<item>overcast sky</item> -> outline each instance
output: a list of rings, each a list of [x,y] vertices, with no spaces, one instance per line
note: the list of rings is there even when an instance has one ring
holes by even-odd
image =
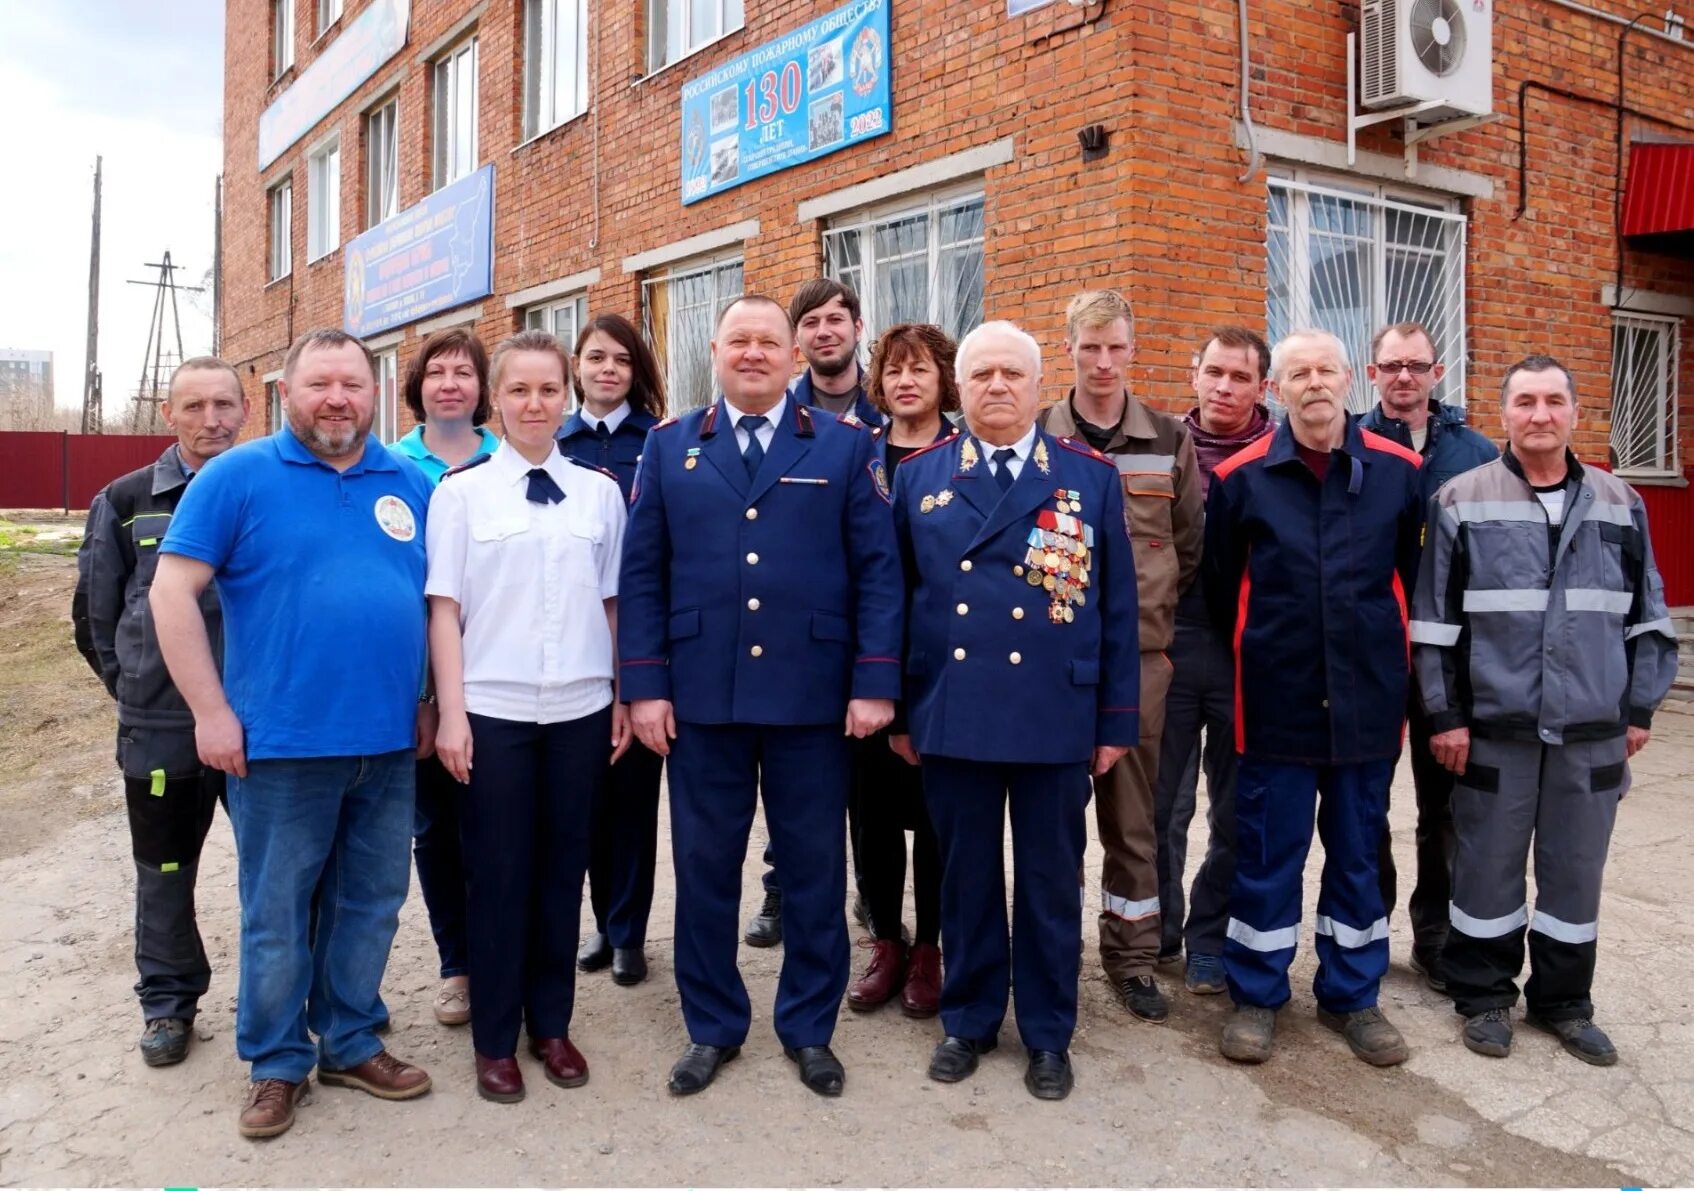
[[[96,156],[104,156],[99,355],[108,426],[123,415],[142,375],[154,290],[124,283],[158,276],[143,265],[170,249],[180,284],[199,284],[212,265],[214,189],[221,166],[223,7],[221,0],[55,0],[51,3],[0,3],[0,112],[4,112],[4,185],[0,187],[0,347],[53,351],[57,404],[79,408],[82,398],[93,172]],[[210,282],[206,294],[180,297],[183,348],[189,356],[211,350]]]

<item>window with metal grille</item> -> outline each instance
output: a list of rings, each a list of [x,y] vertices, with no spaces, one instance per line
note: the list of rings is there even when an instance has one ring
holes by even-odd
[[[526,330],[541,330],[549,333],[559,340],[568,353],[574,350],[576,338],[582,326],[587,320],[587,297],[581,294],[527,308],[524,313],[524,326]]]
[[[1418,321],[1429,329],[1446,374],[1432,394],[1440,402],[1464,404],[1467,354],[1464,292],[1466,220],[1448,201],[1349,178],[1316,177],[1290,171],[1268,179],[1266,334],[1271,344],[1294,329],[1310,327],[1331,331],[1346,345],[1355,376],[1347,405],[1353,413],[1369,410],[1377,398],[1364,373],[1374,332],[1391,322]]]
[[[935,323],[957,340],[982,321],[984,281],[984,198],[980,189],[962,191],[943,192],[888,208],[873,209],[832,220],[823,237],[825,274],[853,288],[860,297],[867,344],[883,329],[905,322]]]
[[[587,104],[587,50],[588,40],[587,0],[526,0],[524,23],[525,55],[524,140],[530,139],[584,112]]]
[[[744,22],[744,0],[648,0],[648,68],[655,71],[690,54],[709,42],[741,28]]]
[[[433,177],[436,190],[477,169],[477,137],[478,123],[477,100],[477,38],[472,37],[447,52],[435,62],[433,74]]]
[[[1619,312],[1613,319],[1611,445],[1615,472],[1640,476],[1679,476],[1677,441],[1677,380],[1679,361],[1679,321],[1673,318]]]
[[[268,278],[273,281],[286,276],[291,272],[292,254],[291,230],[292,222],[292,192],[291,179],[286,179],[269,190],[269,211]]]
[[[397,97],[371,110],[365,118],[366,179],[367,185],[366,227],[373,227],[396,214],[399,209]]]
[[[679,414],[704,406],[712,400],[714,387],[710,358],[710,343],[717,316],[723,306],[743,292],[744,265],[740,256],[678,265],[661,276],[643,280],[643,317],[645,333],[665,374],[671,412]]]

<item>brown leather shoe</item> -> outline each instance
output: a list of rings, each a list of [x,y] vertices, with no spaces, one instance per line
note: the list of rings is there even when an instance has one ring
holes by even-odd
[[[406,1100],[426,1094],[431,1089],[431,1080],[428,1074],[419,1068],[396,1058],[386,1051],[380,1051],[375,1056],[352,1068],[340,1070],[319,1069],[320,1084],[353,1088],[387,1100]]]
[[[248,1098],[239,1118],[238,1127],[241,1135],[250,1138],[270,1138],[287,1131],[294,1124],[296,1106],[303,1102],[310,1088],[309,1078],[296,1083],[280,1079],[255,1080],[251,1085]]]
[[[900,987],[905,974],[906,962],[906,948],[900,941],[878,939],[873,943],[871,960],[864,976],[851,986],[847,995],[849,1007],[861,1011],[873,1009],[882,1005],[892,998]]]
[[[559,1087],[572,1088],[585,1085],[589,1077],[588,1064],[576,1046],[567,1038],[531,1039],[529,1053],[542,1061],[547,1079]]]
[[[484,1099],[499,1103],[514,1103],[522,1100],[525,1095],[524,1081],[518,1063],[514,1057],[492,1059],[474,1055],[478,1094]]]
[[[911,949],[901,1001],[902,1011],[906,1016],[914,1018],[931,1018],[938,1013],[942,982],[942,966],[940,948],[933,944],[918,944]]]

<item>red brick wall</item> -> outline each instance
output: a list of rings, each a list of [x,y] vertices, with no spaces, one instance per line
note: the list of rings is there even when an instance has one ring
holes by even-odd
[[[685,80],[838,6],[839,0],[747,0],[747,28],[645,82],[641,0],[590,0],[598,47],[599,214],[593,182],[594,115],[582,117],[521,148],[521,0],[489,0],[480,20],[480,156],[497,166],[495,294],[484,300],[478,330],[491,344],[518,326],[504,294],[597,266],[604,273],[590,306],[638,315],[639,279],[621,272],[622,257],[752,217],[763,231],[744,246],[748,288],[782,294],[821,269],[820,225],[795,223],[797,202],[1010,135],[1016,156],[987,174],[986,314],[1021,320],[1049,349],[1048,388],[1063,392],[1062,307],[1083,284],[1115,284],[1129,292],[1139,312],[1136,390],[1160,405],[1187,405],[1186,363],[1205,326],[1228,320],[1263,324],[1265,178],[1236,181],[1246,162],[1233,137],[1238,72],[1236,6],[1228,0],[1056,5],[1025,18],[1007,19],[1004,0],[892,0],[894,133],[683,208],[678,196],[679,89]],[[1517,219],[1516,94],[1528,77],[1604,99],[1615,95],[1618,26],[1538,0],[1501,0],[1494,31],[1497,123],[1423,144],[1421,162],[1482,173],[1494,181],[1493,198],[1468,201],[1469,399],[1489,431],[1499,372],[1528,350],[1552,351],[1575,370],[1585,402],[1579,447],[1586,457],[1604,458],[1611,320],[1599,289],[1614,276],[1612,111],[1532,93],[1528,209]],[[267,0],[228,0],[226,69],[225,355],[238,362],[256,403],[292,332],[340,320],[342,252],[305,264],[305,149],[333,125],[342,131],[342,242],[363,230],[364,183],[361,111],[399,81],[403,207],[424,197],[429,180],[428,70],[416,57],[473,6],[466,0],[414,0],[409,45],[327,120],[260,175],[255,168],[257,115],[270,98]],[[1357,22],[1357,4],[1250,0],[1254,118],[1260,126],[1345,142],[1345,35]],[[1630,106],[1694,128],[1694,51],[1638,35],[1628,45]],[[293,169],[295,271],[267,287],[265,186]],[[1627,252],[1625,283],[1694,298],[1694,272],[1685,260]],[[1104,160],[1082,163],[1075,132],[1094,122],[1106,125],[1112,142]],[[296,73],[312,61],[310,2],[298,0]],[[1399,144],[1386,126],[1363,134],[1360,148],[1395,153]],[[1694,396],[1694,344],[1682,352],[1684,408]],[[1671,125],[1631,117],[1625,134],[1671,132]],[[1694,414],[1682,418],[1683,459],[1694,457]],[[1620,0],[1592,0],[1596,7],[1632,16]],[[402,367],[419,340],[412,332],[401,348]],[[364,6],[350,0],[344,25]]]

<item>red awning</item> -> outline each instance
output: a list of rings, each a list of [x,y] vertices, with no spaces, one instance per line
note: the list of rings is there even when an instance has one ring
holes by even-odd
[[[1635,141],[1630,146],[1628,179],[1623,203],[1621,233],[1627,237],[1694,232],[1694,143],[1664,143]]]

